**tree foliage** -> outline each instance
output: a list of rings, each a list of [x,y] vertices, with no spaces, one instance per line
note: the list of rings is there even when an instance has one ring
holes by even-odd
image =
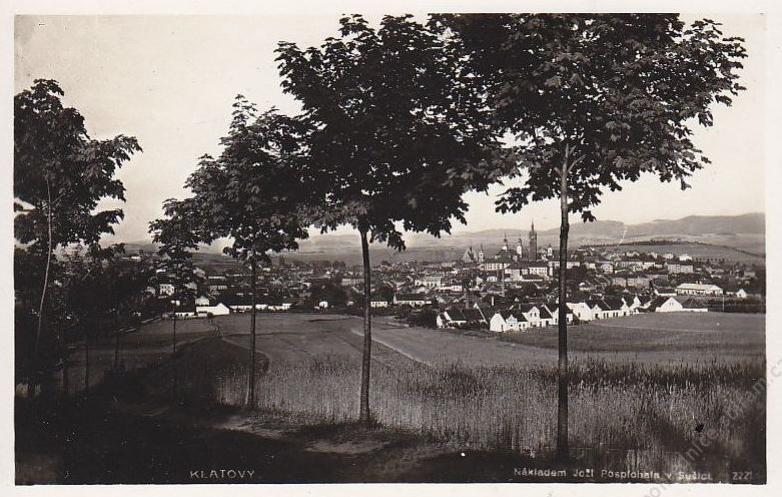
[[[592,220],[591,207],[599,203],[602,192],[620,190],[624,181],[635,181],[644,173],[656,174],[662,181],[677,181],[686,189],[688,177],[709,162],[692,141],[693,125],[712,126],[714,103],[731,104],[731,98],[744,88],[738,82],[738,71],[746,54],[740,38],[724,37],[715,21],[700,20],[687,27],[676,15],[644,14],[601,14],[521,15],[442,16],[439,21],[460,34],[470,68],[489,84],[489,104],[495,111],[498,128],[513,133],[517,139],[516,155],[519,171],[528,175],[523,187],[509,189],[498,203],[500,211],[517,211],[530,202],[559,196],[560,180],[558,171],[563,162],[567,162],[569,211],[582,213],[584,220]]]
[[[76,242],[87,244],[97,243],[104,233],[113,233],[112,225],[122,220],[123,212],[119,208],[96,211],[99,201],[110,198],[124,201],[124,186],[114,175],[132,154],[141,150],[135,138],[120,135],[106,140],[96,140],[89,137],[82,117],[76,109],[62,106],[63,91],[55,81],[38,79],[31,89],[23,91],[14,97],[14,185],[15,235],[18,241],[40,251],[47,238],[47,213],[51,208],[53,248]]]
[[[450,231],[453,218],[463,222],[467,206],[461,195],[471,189],[485,190],[501,169],[495,139],[487,122],[487,112],[478,81],[459,69],[458,53],[434,26],[423,26],[408,16],[385,16],[376,30],[360,14],[341,18],[339,37],[328,37],[321,46],[301,50],[294,43],[282,42],[277,51],[283,89],[299,101],[303,110],[301,121],[307,124],[306,149],[315,201],[310,202],[309,217],[324,232],[346,224],[360,231],[364,272],[364,339],[360,401],[360,420],[370,422],[369,395],[371,352],[371,288],[369,242],[379,240],[400,251],[405,245],[400,228],[437,235]]]
[[[341,18],[339,37],[327,38],[321,46],[301,50],[294,43],[282,42],[277,52],[284,91],[294,96],[302,105],[303,117],[312,130],[307,136],[308,159],[312,165],[311,180],[320,187],[321,201],[314,211],[313,220],[325,231],[346,224],[370,233],[372,238],[398,249],[404,249],[402,234],[396,223],[406,230],[423,231],[436,235],[450,230],[452,219],[463,221],[467,206],[461,195],[469,189],[485,189],[491,182],[497,168],[488,167],[497,160],[494,136],[486,121],[487,113],[475,80],[456,63],[457,54],[438,32],[413,20],[411,16],[385,16],[376,30],[360,15]]]
[[[190,303],[194,300],[199,281],[195,273],[195,267],[192,261],[192,252],[198,249],[198,237],[194,219],[197,214],[192,201],[179,201],[175,199],[168,199],[164,204],[165,217],[151,221],[149,229],[153,236],[153,242],[159,244],[158,254],[160,257],[156,271],[155,283],[170,283],[173,287],[172,300],[178,300],[181,304]]]
[[[220,140],[224,150],[217,159],[207,155],[202,157],[198,169],[187,179],[186,186],[192,190],[194,196],[183,201],[191,212],[190,216],[200,241],[211,242],[222,237],[230,237],[233,244],[224,251],[233,257],[244,260],[253,255],[261,262],[270,262],[268,253],[298,248],[297,240],[307,238],[306,223],[302,221],[300,210],[311,190],[302,158],[302,138],[307,128],[299,121],[278,113],[274,108],[258,115],[255,106],[239,95],[234,104],[233,116],[228,135]]]
[[[524,186],[509,188],[497,202],[499,212],[518,211],[533,201],[559,197],[561,214],[559,267],[558,457],[568,459],[567,267],[568,215],[579,211],[585,221],[594,219],[590,208],[598,203],[604,190],[619,190],[623,181],[637,181],[643,173],[652,173],[664,181],[678,181],[683,189],[688,187],[686,178],[709,162],[691,140],[693,125],[712,126],[712,103],[731,104],[731,98],[744,88],[737,81],[742,58],[746,57],[741,38],[724,37],[714,21],[700,20],[687,27],[676,15],[643,14],[547,15],[506,14],[498,15],[439,15],[434,22],[452,31],[462,40],[463,62],[485,82],[498,133],[509,132],[515,137],[516,175],[526,175]]]
[[[14,96],[14,235],[34,261],[38,260],[41,267],[40,295],[37,311],[29,309],[38,316],[34,339],[29,350],[23,350],[21,355],[31,357],[29,363],[34,370],[33,380],[48,367],[38,358],[42,342],[50,348],[59,342],[52,330],[46,335],[47,295],[57,265],[54,255],[57,248],[76,243],[97,246],[102,235],[113,232],[113,226],[123,218],[123,211],[119,208],[98,210],[99,202],[105,199],[124,200],[124,186],[115,176],[116,171],[136,152],[141,151],[136,139],[120,135],[110,139],[98,140],[90,138],[84,125],[84,119],[76,109],[63,106],[60,98],[65,94],[54,80],[37,79],[31,88]]]

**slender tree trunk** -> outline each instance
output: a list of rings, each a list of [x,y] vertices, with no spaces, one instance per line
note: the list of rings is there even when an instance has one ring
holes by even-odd
[[[254,249],[251,258],[251,302],[252,306],[251,313],[251,335],[250,358],[248,382],[247,408],[255,408],[255,389],[256,367],[256,316],[257,312],[256,305],[256,273],[257,269]]]
[[[67,349],[67,345],[65,349],[63,371],[63,396],[67,399],[69,392],[69,357]]]
[[[89,333],[89,326],[92,325],[88,323],[88,327],[85,331],[85,370],[84,391],[84,395],[86,399],[89,395],[90,364]]]
[[[367,424],[371,421],[369,402],[370,374],[371,358],[371,285],[370,262],[369,247],[366,229],[360,229],[364,278],[364,337],[362,357],[362,366],[360,400],[360,422]]]
[[[567,248],[569,228],[567,188],[568,162],[568,154],[566,153],[561,172],[560,190],[561,214],[559,261],[559,291],[558,344],[558,413],[557,436],[557,454],[559,460],[566,461],[569,457],[568,434],[568,365],[567,342],[567,289],[566,285],[567,269]]]
[[[119,371],[119,353],[120,337],[120,333],[118,319],[118,311],[115,311],[114,319],[115,335],[114,363],[114,371],[117,372]]]
[[[28,383],[29,387],[28,392],[28,397],[33,397],[38,380],[39,369],[39,353],[42,330],[44,315],[44,309],[48,286],[53,248],[52,223],[51,196],[51,190],[48,178],[46,182],[47,188],[47,255],[44,278],[39,307],[38,319],[32,361],[33,374],[31,379]]]
[[[176,354],[177,344],[176,330],[177,326],[177,309],[178,303],[173,303],[174,311],[173,321],[172,340],[172,356],[171,360],[172,368],[172,397],[176,402],[177,396],[177,368],[175,354]]]

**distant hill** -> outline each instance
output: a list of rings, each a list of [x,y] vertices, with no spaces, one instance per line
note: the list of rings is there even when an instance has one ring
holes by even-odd
[[[574,247],[591,244],[610,244],[663,238],[725,246],[747,251],[761,256],[765,254],[765,216],[762,212],[736,216],[690,216],[676,220],[657,220],[647,223],[628,225],[621,222],[600,220],[591,223],[571,222],[569,244]],[[460,257],[467,247],[471,246],[477,251],[481,245],[487,255],[493,255],[500,247],[505,236],[513,248],[520,237],[525,250],[528,244],[528,228],[522,229],[494,229],[459,233],[436,238],[429,235],[415,233],[406,235],[407,250],[400,253],[379,246],[372,250],[373,260],[416,260],[420,261],[451,260]],[[360,264],[360,249],[357,235],[327,235],[316,236],[299,244],[301,249],[290,257],[306,259],[327,259],[339,255],[346,263]],[[543,248],[549,245],[558,247],[559,229],[538,230],[538,247]]]
[[[591,244],[613,244],[663,238],[711,244],[735,248],[763,256],[765,252],[765,213],[752,213],[735,216],[690,216],[675,220],[656,220],[651,222],[631,225],[616,221],[601,220],[590,223],[583,223],[574,219],[570,228],[570,246],[575,247]],[[373,261],[423,261],[452,260],[460,257],[467,247],[471,246],[477,251],[482,244],[487,255],[493,255],[501,246],[503,237],[507,236],[510,245],[514,247],[520,237],[526,251],[528,243],[528,228],[522,229],[494,229],[459,233],[436,238],[429,235],[414,233],[406,235],[407,250],[399,253],[380,245],[373,245],[371,251]],[[285,253],[285,257],[303,260],[341,260],[349,264],[360,264],[360,248],[358,235],[319,234],[300,242],[300,248],[297,252]],[[549,245],[558,247],[559,228],[538,231],[538,247],[543,248]],[[155,251],[155,245],[149,242],[140,241],[125,244],[128,250]],[[221,254],[221,246],[214,245],[200,249],[202,254]]]

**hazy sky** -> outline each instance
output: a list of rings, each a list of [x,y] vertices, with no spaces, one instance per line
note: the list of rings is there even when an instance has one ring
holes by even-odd
[[[81,111],[92,138],[107,138],[120,133],[137,137],[144,152],[133,157],[118,174],[126,186],[125,220],[116,228],[119,238],[130,241],[147,238],[147,223],[161,214],[162,200],[187,195],[182,186],[203,153],[219,154],[218,139],[227,132],[233,98],[240,92],[263,109],[274,106],[287,113],[297,113],[298,107],[294,100],[282,93],[273,52],[280,40],[297,42],[301,47],[320,44],[325,38],[336,34],[338,15],[294,15],[249,16],[16,16],[14,38],[15,52],[14,93],[29,87],[36,78],[56,79],[65,91],[65,102]],[[716,107],[714,128],[697,130],[694,141],[714,163],[691,178],[692,188],[682,193],[677,184],[660,184],[653,176],[625,186],[624,191],[604,194],[602,204],[593,210],[598,219],[637,223],[662,218],[677,218],[692,214],[717,215],[764,211],[764,79],[765,21],[762,15],[708,15],[723,24],[724,34],[744,37],[749,54],[740,82],[749,89],[736,98],[732,107]],[[514,216],[494,214],[494,200],[502,188],[497,186],[488,194],[469,194],[468,226],[456,226],[457,231],[491,228],[526,229],[532,219],[542,230],[558,225],[557,201],[539,203]]]

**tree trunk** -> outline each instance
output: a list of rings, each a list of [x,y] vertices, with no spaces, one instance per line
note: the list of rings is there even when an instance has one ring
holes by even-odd
[[[39,367],[39,351],[44,315],[44,310],[45,302],[48,286],[53,248],[52,225],[51,196],[51,190],[48,178],[46,182],[47,188],[47,229],[48,233],[47,240],[47,257],[45,269],[44,279],[39,307],[37,327],[34,346],[32,363],[33,373],[28,383],[29,387],[28,392],[29,397],[34,396],[35,387],[38,383]]]
[[[66,346],[65,351],[63,369],[63,396],[67,399],[69,392],[69,357],[68,352]]]
[[[366,229],[360,229],[364,278],[364,336],[362,358],[362,366],[360,400],[360,422],[367,424],[371,422],[371,417],[369,405],[370,372],[371,358],[371,285],[370,262],[369,247]]]
[[[176,332],[177,324],[177,303],[173,303],[174,313],[173,319],[172,342],[172,356],[171,360],[172,368],[172,397],[175,402],[177,398],[177,371],[175,355],[176,354],[177,342]]]
[[[89,328],[90,324],[88,324],[88,328],[85,332],[85,371],[84,390],[84,394],[85,400],[89,395],[89,390],[90,368],[90,361],[89,338]]]
[[[567,248],[569,228],[567,188],[568,160],[568,153],[562,165],[560,187],[561,215],[559,261],[559,289],[558,344],[558,412],[557,435],[557,456],[560,461],[565,461],[569,458],[568,435],[568,365],[567,342],[567,289],[566,285],[567,269]]]
[[[114,362],[114,371],[117,372],[119,371],[119,356],[120,334],[119,325],[118,320],[118,311],[115,311],[114,319],[115,337]]]
[[[256,350],[256,316],[257,312],[256,305],[256,276],[257,268],[254,250],[251,256],[251,302],[252,306],[251,313],[251,335],[250,358],[248,381],[247,408],[254,408],[255,406]]]

